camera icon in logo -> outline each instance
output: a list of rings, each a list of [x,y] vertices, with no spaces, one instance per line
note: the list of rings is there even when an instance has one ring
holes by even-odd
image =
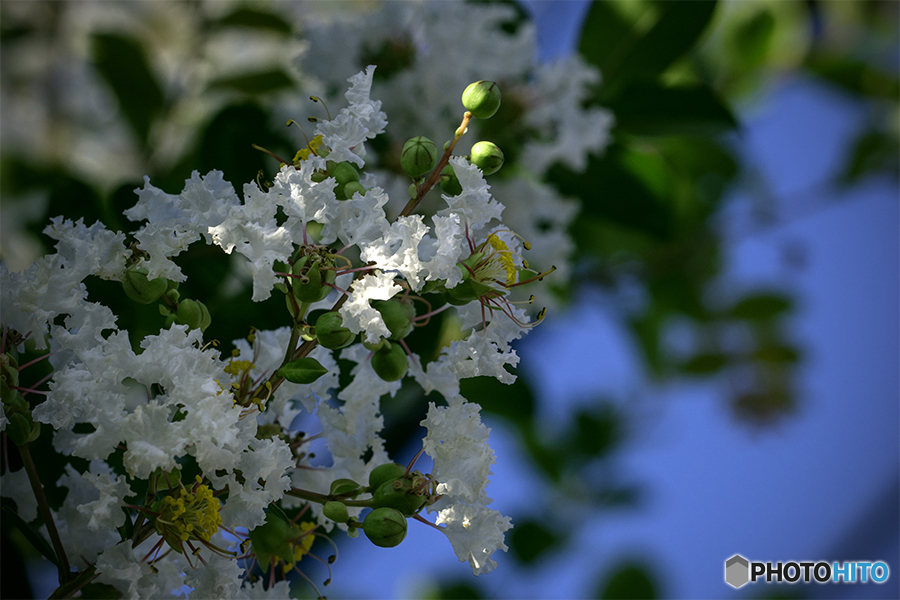
[[[750,564],[748,560],[740,555],[736,554],[725,561],[725,573],[724,577],[726,582],[734,588],[739,588],[749,582],[750,576]]]

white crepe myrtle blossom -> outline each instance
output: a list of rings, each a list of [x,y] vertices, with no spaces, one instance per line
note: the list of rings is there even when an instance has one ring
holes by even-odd
[[[313,537],[340,530],[388,548],[403,542],[407,519],[422,520],[422,508],[437,515],[434,523],[448,538],[456,555],[478,575],[493,570],[511,520],[490,507],[486,491],[494,455],[478,407],[460,396],[460,379],[488,375],[510,384],[518,357],[511,343],[535,322],[508,298],[510,290],[549,273],[532,273],[522,255],[530,245],[501,221],[505,211],[477,166],[453,152],[472,114],[468,106],[441,158],[431,157],[431,172],[419,173],[400,215],[388,220],[389,195],[367,168],[364,143],[385,131],[387,116],[372,97],[374,66],[349,78],[348,106],[316,128],[316,137],[269,181],[243,183],[241,198],[218,171],[192,175],[178,195],[161,191],[146,179],[126,217],[141,223],[131,240],[102,226],[55,219],[48,230],[58,249],[21,275],[0,266],[2,284],[4,417],[0,426],[23,449],[41,433],[40,423],[54,430],[52,446],[67,466],[59,485],[71,491],[60,511],[42,511],[55,554],[83,557],[90,564],[78,573],[133,597],[164,597],[187,585],[189,597],[284,597],[291,592],[281,579],[309,550]],[[247,322],[248,337],[233,341],[230,356],[203,334],[214,318],[204,303],[182,295],[175,283],[185,279],[178,256],[198,241],[244,257],[252,274],[252,302],[282,295],[285,327],[259,331]],[[409,375],[426,393],[437,389],[448,405],[430,404],[423,425],[429,430],[422,447],[435,461],[430,475],[391,463],[382,434],[381,398],[399,393]],[[92,277],[121,281],[125,298],[144,304],[156,303],[165,322],[141,338],[119,326],[113,310],[89,299],[85,279]],[[17,359],[30,335],[39,343],[50,337],[52,373],[44,399],[33,408],[22,396],[33,392],[19,381]],[[446,311],[455,311],[462,333],[427,364],[405,339],[415,327]],[[433,216],[414,211],[448,165],[460,188],[445,190]],[[22,498],[22,475],[7,474],[17,505]],[[90,471],[79,474],[69,456],[92,461]],[[246,577],[256,564],[268,575],[254,584]],[[341,362],[351,364],[348,383],[341,386]],[[301,420],[315,428],[309,433],[293,428]],[[223,531],[241,540],[232,548]],[[60,584],[70,583],[62,566]]]

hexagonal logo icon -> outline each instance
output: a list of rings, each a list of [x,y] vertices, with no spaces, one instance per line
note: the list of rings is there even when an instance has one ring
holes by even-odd
[[[748,560],[740,555],[736,554],[725,561],[725,582],[735,588],[739,588],[749,582],[750,576],[750,564]]]

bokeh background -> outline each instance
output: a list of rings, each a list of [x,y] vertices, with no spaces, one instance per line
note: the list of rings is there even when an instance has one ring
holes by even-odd
[[[544,323],[521,341],[516,385],[471,379],[462,392],[482,404],[498,458],[488,495],[515,524],[496,572],[475,579],[440,534],[413,524],[402,546],[388,550],[337,535],[341,550],[329,598],[641,598],[900,597],[900,247],[898,213],[898,2],[757,2],[505,2],[512,16],[496,36],[528,26],[536,29],[535,62],[555,61],[577,52],[604,75],[585,103],[610,109],[615,118],[610,144],[579,172],[557,163],[544,181],[581,205],[570,232],[575,242],[572,278],[557,284],[558,302]],[[39,233],[51,215],[104,221],[111,229],[132,227],[121,216],[145,174],[170,194],[180,191],[191,170],[221,169],[234,184],[276,171],[276,161],[249,148],[251,141],[292,156],[298,137],[284,130],[282,117],[313,91],[293,66],[310,41],[309,14],[369,14],[379,3],[101,2],[4,2],[0,6],[0,199],[0,256],[16,271],[50,248]],[[735,591],[723,582],[723,561],[736,553],[757,561],[820,560],[882,560],[892,569],[888,583],[849,586],[755,585]],[[281,325],[267,311],[222,290],[233,264],[205,248],[194,248],[180,260],[198,298],[212,293],[210,338],[230,341],[246,334],[247,313],[259,329]],[[416,453],[425,401],[416,388],[383,402],[390,452],[401,463]],[[4,520],[3,593],[21,557],[35,597],[47,597],[55,587],[53,569],[14,538]],[[98,283],[90,292],[105,295],[131,331],[148,333],[161,324]],[[384,52],[378,68],[390,68],[397,56]],[[306,573],[319,582],[325,577],[313,564]]]

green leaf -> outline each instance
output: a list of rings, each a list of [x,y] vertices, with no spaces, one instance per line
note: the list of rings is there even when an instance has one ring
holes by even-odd
[[[276,371],[276,374],[285,377],[289,382],[300,384],[308,384],[313,382],[329,371],[315,359],[310,357],[303,357],[290,362]]]
[[[579,44],[579,51],[587,62],[599,68],[605,79],[608,75],[607,70],[611,63],[615,58],[617,49],[623,47],[628,39],[633,33],[633,25],[620,15],[613,2],[593,1],[582,25]]]
[[[710,375],[720,371],[729,363],[729,357],[725,354],[713,352],[701,353],[695,355],[680,365],[680,369],[684,372],[694,375]]]
[[[292,27],[290,23],[276,14],[248,7],[241,7],[212,23],[212,27],[241,27],[265,30],[289,36],[292,32]]]
[[[861,133],[856,140],[849,158],[839,178],[839,182],[844,185],[850,185],[857,182],[867,175],[879,173],[891,173],[895,179],[898,175],[898,164],[900,164],[900,148],[896,134],[888,134],[873,128]]]
[[[563,539],[559,532],[550,529],[537,520],[526,520],[516,522],[508,538],[512,554],[522,563],[527,564],[531,563],[560,544]]]
[[[748,320],[765,320],[777,317],[792,309],[793,303],[789,297],[781,293],[774,292],[770,293],[759,293],[747,295],[737,302],[731,310],[731,317]]]
[[[267,71],[220,78],[209,83],[209,90],[231,90],[251,94],[262,94],[283,89],[289,89],[295,86],[293,81],[282,69],[272,69]]]
[[[657,586],[648,569],[644,565],[630,563],[620,566],[606,582],[599,586],[594,598],[611,599],[653,599],[659,597]]]
[[[155,76],[140,44],[133,38],[117,34],[94,34],[92,38],[94,63],[101,75],[111,87],[118,101],[120,109],[136,134],[141,144],[146,146],[152,121],[163,111],[165,101],[162,89]]]
[[[48,541],[27,522],[19,516],[17,512],[4,503],[0,510],[0,518],[4,522],[3,527],[16,526],[38,552],[58,567],[60,566],[55,553]]]
[[[669,239],[673,232],[673,214],[671,208],[625,162],[626,153],[619,148],[610,148],[603,157],[589,156],[588,164],[584,172],[578,173],[558,164],[549,170],[548,178],[563,195],[580,198],[582,205],[582,215],[599,217],[625,227],[639,231],[658,239]]]
[[[790,365],[800,360],[800,353],[795,347],[781,344],[767,344],[756,349],[753,355],[754,359],[769,363]]]
[[[630,84],[607,105],[615,113],[617,126],[620,130],[639,135],[712,134],[724,132],[737,127],[737,122],[730,110],[712,89],[705,84],[674,87],[664,87],[658,84],[642,82]]]

